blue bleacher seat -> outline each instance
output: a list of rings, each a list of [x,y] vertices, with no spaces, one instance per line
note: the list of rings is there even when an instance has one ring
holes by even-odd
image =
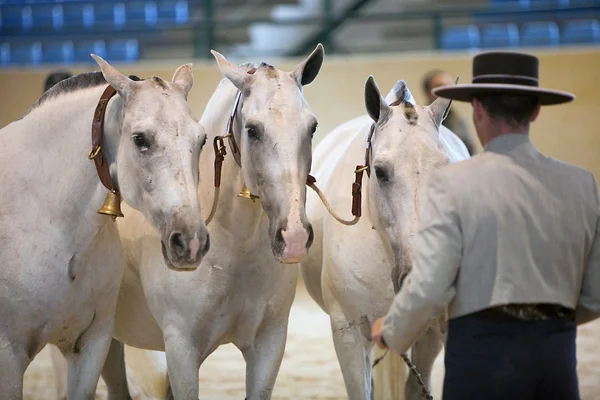
[[[0,45],[0,65],[6,65],[10,64],[11,54],[11,48],[9,43],[4,43]]]
[[[180,24],[184,24],[188,22],[188,5],[187,1],[179,0],[167,0],[161,2],[158,11],[158,17],[161,22]]]
[[[148,25],[152,25],[156,24],[157,20],[157,4],[153,1],[132,1],[127,3],[127,17],[129,23],[133,23],[137,25],[144,24]]]
[[[33,65],[41,63],[42,59],[42,47],[40,42],[35,42],[31,43],[21,44],[16,44],[12,46],[11,57],[11,64],[22,64]]]
[[[521,29],[521,46],[558,46],[560,43],[560,32],[557,23],[550,21],[541,21],[537,22],[524,23]]]
[[[139,54],[138,41],[135,39],[116,39],[108,43],[107,59],[108,61],[125,62],[136,62],[139,58]]]
[[[582,20],[571,20],[564,23],[562,33],[562,44],[581,44],[600,43],[600,24],[597,20],[587,19]]]
[[[74,59],[76,62],[89,63],[95,63],[94,59],[91,56],[92,53],[106,59],[106,45],[104,40],[95,40],[91,41],[81,41],[75,45],[75,55]]]
[[[114,26],[117,28],[121,28],[125,25],[126,19],[126,11],[124,3],[116,3],[113,10],[114,16]]]
[[[33,13],[31,5],[26,7],[21,8],[21,22],[23,30],[28,30],[32,29],[33,25]]]
[[[479,47],[480,43],[480,38],[479,29],[473,25],[468,25],[464,26],[455,26],[448,28],[443,32],[441,40],[441,48],[445,50],[454,50],[475,49]]]
[[[494,23],[483,26],[481,30],[481,48],[511,48],[519,46],[519,32],[517,27],[514,23],[498,24]]]
[[[64,5],[64,13],[65,25],[70,28],[81,29],[88,29],[93,28],[95,20],[94,6],[90,3],[86,4],[79,3],[69,4],[68,3]]]
[[[74,47],[72,41],[64,41],[62,42],[57,42],[47,43],[44,47],[44,54],[43,61],[44,63],[63,64],[69,64],[73,62],[74,58]]]
[[[36,5],[32,7],[30,5],[31,12],[31,16],[29,20],[29,15],[28,13],[27,20],[30,25],[27,29],[33,29],[37,31],[59,30],[63,28],[64,24],[64,19],[63,6],[59,4],[57,5],[51,5],[44,4],[40,5]]]
[[[107,28],[111,28],[116,27],[118,22],[115,13],[115,4],[112,2],[108,2],[104,3],[100,3],[94,4],[95,24],[99,27]]]

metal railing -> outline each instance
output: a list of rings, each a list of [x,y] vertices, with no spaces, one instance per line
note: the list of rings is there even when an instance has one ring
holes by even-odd
[[[536,15],[546,15],[545,19],[559,20],[578,13],[588,18],[600,18],[600,0],[572,0],[573,4],[541,4],[524,7],[515,2],[500,4],[489,4],[462,6],[432,6],[400,12],[368,13],[364,12],[371,0],[351,0],[347,7],[337,12],[333,11],[332,0],[324,0],[320,15],[312,17],[288,18],[281,20],[266,18],[250,18],[247,14],[233,18],[220,16],[224,7],[235,7],[235,4],[224,5],[222,1],[208,0],[189,0],[189,22],[179,25],[173,24],[149,26],[144,24],[143,20],[128,19],[127,24],[118,30],[106,25],[100,25],[92,30],[78,30],[67,27],[58,32],[33,30],[8,36],[0,31],[0,41],[31,40],[37,36],[46,39],[54,35],[72,38],[91,36],[101,37],[125,35],[140,39],[141,46],[144,46],[144,38],[148,38],[148,45],[157,36],[169,31],[187,30],[192,32],[192,39],[189,45],[194,47],[194,55],[199,58],[211,58],[210,49],[222,48],[221,33],[232,28],[246,28],[257,23],[266,23],[275,26],[310,26],[312,31],[297,47],[286,49],[278,54],[284,56],[295,56],[308,53],[319,41],[328,48],[328,54],[344,51],[336,48],[334,37],[338,29],[344,25],[393,22],[418,21],[431,25],[431,48],[440,49],[443,29],[458,19],[467,19],[475,23],[483,18],[503,20],[508,23],[510,18],[518,15],[520,19],[534,19]],[[65,5],[82,2],[98,4],[97,0],[71,0],[60,4]],[[0,4],[0,13],[6,4]],[[118,0],[101,0],[112,3]],[[254,0],[259,4],[266,0]],[[277,3],[272,0],[268,3]]]

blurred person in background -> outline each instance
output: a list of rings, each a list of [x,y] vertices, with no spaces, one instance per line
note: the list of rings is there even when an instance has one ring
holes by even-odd
[[[458,136],[466,146],[471,156],[477,153],[479,148],[479,142],[476,136],[472,133],[464,119],[460,117],[456,111],[451,107],[447,116],[442,124]],[[454,80],[448,73],[442,70],[436,69],[425,74],[422,81],[422,86],[429,105],[438,97],[432,93],[432,90],[438,87],[453,84]]]
[[[70,72],[66,71],[55,71],[48,74],[44,82],[44,87],[43,91],[45,92],[59,82],[66,79],[70,78],[72,75]]]
[[[434,91],[438,96],[472,104],[474,125],[485,151],[468,160],[443,167],[430,174],[420,228],[415,240],[413,264],[387,315],[373,324],[372,337],[377,344],[403,354],[421,335],[436,316],[448,314],[443,400],[483,399],[488,400],[579,400],[576,348],[577,326],[600,317],[600,191],[595,177],[590,171],[542,154],[530,140],[529,132],[542,107],[567,103],[574,99],[573,94],[539,87],[538,59],[530,54],[511,52],[487,52],[475,56],[473,63],[473,83],[440,87]]]

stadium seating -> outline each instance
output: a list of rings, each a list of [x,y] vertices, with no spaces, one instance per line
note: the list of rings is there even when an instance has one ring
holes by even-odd
[[[520,41],[518,28],[515,23],[497,24],[494,23],[483,26],[481,30],[481,47],[485,49],[490,48],[510,48],[517,47]]]
[[[448,28],[443,32],[441,40],[441,48],[445,50],[456,50],[475,49],[479,47],[480,43],[480,33],[478,28],[473,25],[469,25],[465,26],[456,26]]]
[[[558,25],[552,21],[541,21],[539,22],[532,22],[524,24],[521,29],[521,46],[526,47],[559,46],[560,42],[560,33]]]

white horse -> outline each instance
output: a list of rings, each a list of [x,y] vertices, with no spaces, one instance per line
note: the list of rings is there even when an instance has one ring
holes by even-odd
[[[159,239],[145,222],[143,216],[125,208],[129,218],[118,222],[125,253],[125,270],[116,310],[114,338],[130,346],[155,351],[165,351],[172,393],[176,399],[197,399],[199,388],[198,370],[205,358],[222,344],[232,343],[240,349],[246,361],[246,390],[248,399],[270,399],[284,352],[289,313],[295,294],[298,272],[296,264],[305,257],[312,242],[312,228],[305,215],[306,183],[311,164],[311,139],[318,123],[302,94],[303,88],[315,79],[323,62],[323,49],[320,44],[311,55],[291,72],[284,72],[268,64],[235,66],[218,53],[213,53],[224,76],[210,100],[200,122],[205,127],[210,141],[224,134],[239,90],[241,95],[232,126],[242,165],[236,163],[231,146],[224,161],[217,212],[208,226],[211,237],[211,250],[195,272],[175,272],[167,268],[159,250]],[[107,369],[118,373],[102,377],[110,388],[125,382],[121,359],[107,358]],[[210,209],[214,194],[213,180],[201,176],[199,188],[201,204],[204,210]],[[166,376],[148,370],[165,366],[148,358],[132,375]],[[200,158],[200,170],[213,169],[214,154],[204,151]],[[252,200],[237,197],[244,184],[257,199]],[[111,399],[127,398],[125,394],[110,393]],[[155,388],[155,394],[166,396],[166,388]]]
[[[330,317],[335,348],[342,371],[349,399],[393,398],[398,399],[404,395],[397,389],[404,386],[400,357],[388,354],[378,369],[395,364],[394,371],[386,371],[387,382],[372,381],[371,361],[371,325],[376,319],[385,315],[411,266],[412,258],[412,239],[418,228],[423,189],[429,175],[434,169],[470,157],[467,149],[457,136],[441,125],[449,100],[439,99],[426,108],[416,105],[404,81],[398,81],[385,100],[371,76],[366,82],[365,98],[368,115],[356,118],[336,128],[319,143],[313,155],[313,173],[334,210],[350,208],[351,198],[350,184],[353,170],[364,161],[370,130],[373,125],[369,162],[371,175],[363,186],[363,216],[354,226],[344,226],[332,218],[313,193],[307,199],[307,212],[314,229],[315,241],[308,256],[301,264],[302,275],[310,295]],[[432,326],[412,348],[412,360],[429,386],[431,367],[442,346],[442,324]],[[421,391],[415,380],[409,378],[406,388],[407,398],[418,399]],[[373,385],[378,390],[377,397],[373,393]]]
[[[156,77],[143,81],[135,81],[123,75],[99,57],[93,56],[103,71],[78,75],[60,83],[42,95],[25,116],[0,130],[0,361],[0,397],[6,400],[21,399],[23,394],[23,374],[35,355],[48,343],[56,344],[66,357],[68,368],[68,399],[94,399],[98,380],[111,342],[115,308],[123,270],[121,244],[116,225],[109,216],[97,213],[107,193],[93,162],[87,158],[92,142],[92,122],[101,120],[95,110],[102,93],[110,84],[118,94],[109,101],[106,110],[103,133],[96,156],[110,185],[119,190],[126,203],[138,210],[148,219],[161,238],[155,244],[159,252],[162,244],[165,261],[174,266],[187,267],[199,264],[208,249],[208,234],[201,215],[197,194],[198,157],[206,136],[187,104],[186,98],[193,82],[191,64],[184,65],[177,69],[170,83]]]

